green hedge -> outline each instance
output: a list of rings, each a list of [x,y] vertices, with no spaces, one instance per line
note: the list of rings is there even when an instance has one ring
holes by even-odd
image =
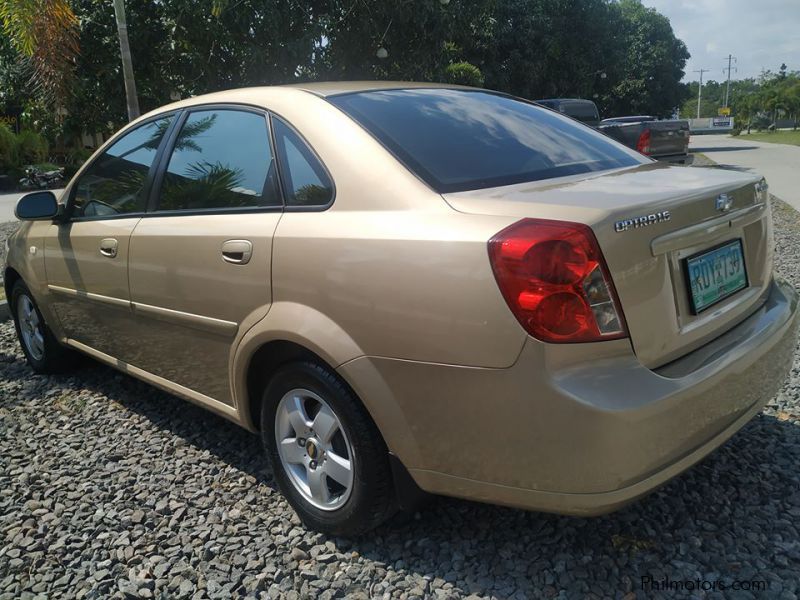
[[[0,124],[0,174],[5,174],[9,172],[17,172],[26,165],[44,163],[48,157],[49,146],[45,138],[36,132],[25,130],[19,134],[15,134],[4,124]]]
[[[16,136],[4,123],[0,123],[0,174],[4,174],[17,165]]]

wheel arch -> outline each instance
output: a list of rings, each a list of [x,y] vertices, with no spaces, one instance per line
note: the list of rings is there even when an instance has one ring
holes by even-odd
[[[291,302],[276,302],[271,307],[267,315],[244,335],[234,354],[232,368],[233,393],[242,425],[252,431],[258,431],[262,390],[279,367],[289,362],[304,360],[316,362],[333,372],[348,385],[367,411],[371,414],[365,402],[354,392],[354,386],[336,369],[342,364],[364,353],[341,327],[324,314],[311,307]]]
[[[9,308],[13,308],[11,304],[12,302],[12,290],[17,281],[21,280],[22,276],[12,267],[6,267],[3,276],[3,282],[6,300],[9,304]]]
[[[256,349],[250,358],[246,374],[245,396],[240,406],[242,420],[249,429],[260,430],[260,423],[263,391],[276,372],[284,365],[294,362],[307,361],[318,363],[327,368],[332,368],[321,357],[307,348],[295,342],[282,339],[276,339],[265,343]]]

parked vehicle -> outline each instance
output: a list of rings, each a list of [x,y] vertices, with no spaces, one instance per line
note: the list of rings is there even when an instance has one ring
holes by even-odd
[[[595,103],[591,100],[581,99],[555,98],[557,99],[547,99],[535,100],[536,103],[571,117],[588,125],[594,127],[598,126],[600,122],[600,118],[598,109]]]
[[[685,120],[660,120],[652,116],[629,116],[605,119],[601,121],[598,129],[610,137],[644,154],[663,161],[684,164],[690,164],[689,148],[690,134],[689,122]]]
[[[535,102],[562,113],[597,129],[610,137],[639,152],[658,160],[679,164],[691,164],[691,157],[688,152],[690,135],[689,122],[685,120],[659,120],[651,116],[625,116],[600,120],[598,108],[593,101],[584,99],[542,99]]]
[[[75,350],[203,406],[262,436],[279,487],[307,526],[339,535],[372,529],[424,491],[537,510],[586,515],[609,512],[647,493],[702,459],[742,427],[780,388],[792,364],[798,326],[798,297],[792,286],[774,277],[771,214],[765,182],[751,173],[680,168],[658,163],[579,123],[528,101],[484,90],[427,84],[368,82],[240,89],[179,101],[135,120],[99,149],[70,182],[59,203],[51,191],[27,194],[15,210],[24,223],[11,239],[4,281],[24,355],[37,373],[66,369]]]
[[[23,189],[46,189],[63,187],[64,183],[64,168],[47,171],[43,171],[32,165],[25,168],[25,176],[18,182]]]

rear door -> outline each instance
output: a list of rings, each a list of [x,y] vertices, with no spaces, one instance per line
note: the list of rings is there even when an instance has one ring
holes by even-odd
[[[69,338],[114,357],[119,357],[126,340],[134,336],[128,281],[128,260],[130,235],[144,214],[156,156],[174,119],[173,114],[155,118],[125,133],[92,162],[71,186],[67,206],[68,219],[51,227],[45,239],[45,263],[49,289],[53,296],[53,308]]]
[[[137,227],[130,245],[130,284],[132,305],[140,339],[129,346],[124,361],[217,401],[232,404],[228,366],[233,344],[244,331],[267,314],[271,301],[271,270],[272,238],[283,211],[267,113],[240,107],[196,107],[182,114],[160,166],[150,211]]]

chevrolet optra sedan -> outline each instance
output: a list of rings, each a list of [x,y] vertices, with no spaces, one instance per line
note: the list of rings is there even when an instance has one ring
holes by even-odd
[[[774,275],[771,215],[766,182],[750,174],[662,165],[571,119],[524,100],[485,90],[426,84],[368,82],[243,89],[194,98],[166,106],[133,122],[102,146],[69,183],[59,202],[49,191],[29,194],[16,207],[23,225],[11,239],[5,282],[23,352],[35,372],[64,370],[78,351],[222,415],[261,436],[281,491],[307,525],[326,532],[349,535],[371,529],[427,492],[537,510],[587,515],[611,511],[647,493],[707,455],[743,426],[783,384],[797,337],[797,295]]]

